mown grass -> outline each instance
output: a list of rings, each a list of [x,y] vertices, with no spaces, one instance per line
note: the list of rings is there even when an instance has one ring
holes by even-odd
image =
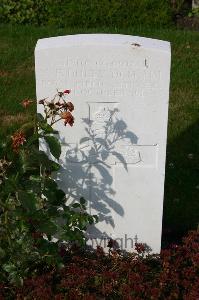
[[[185,231],[192,228],[196,228],[199,221],[199,107],[199,61],[198,57],[199,41],[199,32],[183,31],[172,29],[153,29],[141,27],[137,28],[131,28],[120,30],[116,28],[98,28],[85,30],[81,28],[66,29],[62,28],[40,27],[12,25],[0,25],[0,98],[0,135],[1,139],[5,138],[12,130],[29,117],[20,104],[23,99],[28,97],[35,98],[34,52],[34,50],[37,39],[46,37],[71,34],[84,33],[93,33],[98,32],[129,34],[155,38],[170,41],[172,46],[172,60],[169,113],[167,157],[164,213],[163,227],[166,232],[177,233]],[[31,114],[35,113],[35,108],[32,108]]]

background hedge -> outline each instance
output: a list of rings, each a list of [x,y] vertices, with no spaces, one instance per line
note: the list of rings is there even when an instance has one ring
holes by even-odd
[[[59,27],[63,27],[67,26],[71,27],[76,26],[92,27],[101,26],[107,26],[120,27],[140,25],[153,26],[170,26],[172,23],[172,12],[170,2],[169,0],[17,0],[1,0],[0,9],[0,19],[1,23],[27,24],[46,25],[56,25]]]

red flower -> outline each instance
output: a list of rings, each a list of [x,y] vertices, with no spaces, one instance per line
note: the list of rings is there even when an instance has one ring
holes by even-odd
[[[73,126],[74,120],[74,118],[70,112],[65,112],[61,113],[61,118],[65,120],[64,123],[65,127],[67,123],[68,124],[70,124],[68,125]]]
[[[69,102],[67,102],[67,107],[70,112],[72,112],[74,110],[74,106],[73,103]]]
[[[139,253],[145,252],[146,248],[144,244],[140,243],[135,243],[135,250]]]
[[[22,104],[23,107],[26,108],[31,104],[33,103],[33,101],[29,99],[24,99],[21,104]]]
[[[20,146],[23,145],[26,140],[24,133],[21,131],[15,133],[13,134],[15,135],[11,136],[12,142],[12,147],[15,152],[18,152]]]
[[[62,93],[66,94],[70,94],[71,92],[71,90],[67,89]]]

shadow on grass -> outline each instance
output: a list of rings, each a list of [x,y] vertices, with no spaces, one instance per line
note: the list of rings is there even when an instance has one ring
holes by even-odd
[[[163,223],[162,246],[164,248],[170,243],[179,242],[184,234],[189,230],[196,229],[199,222],[199,120],[198,120],[179,136],[171,142],[168,142],[167,151],[167,159],[166,172],[165,189],[164,212]]]

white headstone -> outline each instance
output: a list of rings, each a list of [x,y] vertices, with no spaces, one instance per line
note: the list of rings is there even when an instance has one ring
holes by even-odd
[[[60,161],[63,167],[56,178],[60,185],[72,199],[79,199],[82,195],[89,201],[89,212],[99,214],[99,222],[96,227],[90,230],[90,242],[98,241],[103,246],[107,236],[117,240],[119,245],[126,250],[130,250],[133,243],[142,241],[152,248],[153,252],[159,252],[161,245],[161,237],[164,185],[167,129],[169,91],[170,73],[170,43],[165,41],[125,35],[111,34],[85,34],[48,38],[39,40],[35,50],[36,82],[37,98],[52,97],[59,90],[71,89],[71,93],[68,98],[75,104],[75,122],[72,128],[65,127],[60,122],[56,127],[60,132],[63,149]]]
[[[199,0],[192,0],[192,9],[196,9],[199,8]]]

